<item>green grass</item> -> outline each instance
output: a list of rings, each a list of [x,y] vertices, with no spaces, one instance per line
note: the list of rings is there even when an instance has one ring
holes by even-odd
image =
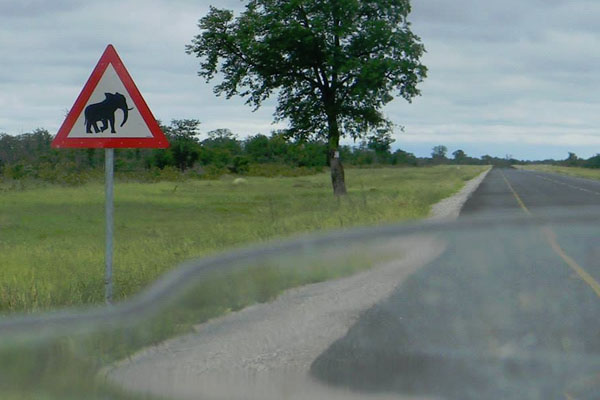
[[[480,173],[486,167],[464,166],[440,166],[431,168],[347,169],[348,196],[339,200],[332,196],[328,174],[291,178],[246,178],[245,183],[235,185],[233,176],[214,181],[196,181],[148,183],[118,183],[115,188],[115,242],[114,269],[116,298],[121,299],[139,291],[184,260],[207,255],[237,246],[310,231],[337,229],[360,225],[372,225],[425,217],[434,203],[460,189],[465,181]],[[104,188],[102,183],[89,183],[79,187],[50,186],[0,192],[0,312],[33,311],[65,306],[103,302],[104,238]]]
[[[537,171],[557,173],[571,176],[591,179],[595,179],[600,180],[600,169],[596,169],[576,167],[553,166],[551,165],[539,165],[535,164],[533,165],[516,166],[518,168]]]

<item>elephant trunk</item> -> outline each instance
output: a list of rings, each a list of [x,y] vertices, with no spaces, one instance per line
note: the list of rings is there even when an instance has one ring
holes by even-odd
[[[125,107],[121,107],[122,110],[124,114],[124,118],[123,121],[120,126],[122,127],[127,121],[128,117],[128,111],[131,110],[126,107],[128,106],[123,106]]]

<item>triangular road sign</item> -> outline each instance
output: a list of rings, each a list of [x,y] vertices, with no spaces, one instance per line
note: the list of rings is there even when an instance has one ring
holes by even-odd
[[[170,145],[113,46],[108,45],[84,87],[67,116],[52,143],[52,147],[57,148],[166,148]]]

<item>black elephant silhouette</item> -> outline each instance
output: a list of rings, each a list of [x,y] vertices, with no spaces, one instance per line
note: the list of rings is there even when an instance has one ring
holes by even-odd
[[[111,133],[116,133],[114,126],[115,118],[115,111],[120,108],[124,114],[124,119],[120,126],[122,127],[126,122],[128,118],[128,111],[134,108],[128,108],[125,96],[117,92],[113,93],[105,93],[105,99],[101,102],[88,105],[85,109],[84,113],[85,117],[86,133],[92,133],[92,125],[96,134],[101,131],[103,132],[108,128],[108,124],[110,123]],[[102,127],[98,128],[98,122],[102,122]]]

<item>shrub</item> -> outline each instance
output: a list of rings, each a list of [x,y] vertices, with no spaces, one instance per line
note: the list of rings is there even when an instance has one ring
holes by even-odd
[[[231,173],[238,174],[244,174],[248,173],[249,167],[249,160],[247,157],[243,156],[234,156],[232,162],[232,166],[231,164],[228,168]]]
[[[250,164],[248,168],[248,175],[252,176],[271,177],[293,177],[311,175],[319,173],[323,171],[323,167],[294,167],[284,164],[267,163],[269,164]]]
[[[29,175],[30,175],[31,171],[31,167],[25,165],[21,163],[15,163],[17,164],[10,165],[5,168],[4,175],[8,178],[15,180],[19,180],[24,178]]]
[[[184,175],[181,173],[179,169],[173,166],[167,166],[160,170],[159,171],[158,180],[167,181],[180,181],[184,179]]]
[[[590,168],[600,168],[600,154],[596,154],[598,155],[592,157],[585,161],[585,167]]]

